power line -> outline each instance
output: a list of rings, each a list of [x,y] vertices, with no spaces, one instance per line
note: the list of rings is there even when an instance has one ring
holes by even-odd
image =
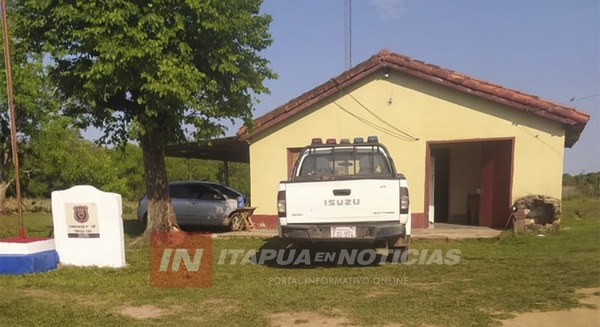
[[[594,94],[596,95],[591,95],[578,98],[577,97],[573,97],[567,101],[559,103],[560,104],[565,104],[578,101],[589,99],[593,98],[600,97],[600,94]]]
[[[419,140],[417,139],[408,137],[404,135],[400,134],[378,125],[368,120],[353,113],[339,104],[335,101],[332,102],[339,108],[351,116],[365,124],[381,132],[391,136],[405,141],[409,141],[413,142]]]
[[[348,95],[365,110],[378,120],[388,126],[400,133],[406,136],[406,137],[415,141],[418,141],[419,139],[406,132],[403,131],[391,124],[376,114],[361,102],[348,92],[345,93]]]
[[[371,110],[365,105],[357,99],[349,92],[337,82],[334,78],[333,80],[339,90],[343,91],[347,95],[351,98],[361,107],[378,120],[397,132],[392,132],[393,134],[402,135],[403,138],[408,141],[417,141],[420,139],[408,133],[403,131],[395,126],[391,124],[384,119],[379,116]],[[386,129],[382,127],[378,126],[371,122],[373,124],[379,128]]]

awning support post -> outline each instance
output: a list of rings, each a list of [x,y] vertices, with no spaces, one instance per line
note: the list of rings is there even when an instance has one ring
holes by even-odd
[[[225,185],[230,186],[229,181],[229,168],[228,161],[223,160],[224,166],[224,175]]]

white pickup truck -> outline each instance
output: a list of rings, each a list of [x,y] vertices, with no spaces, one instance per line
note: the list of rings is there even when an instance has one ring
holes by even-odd
[[[370,243],[377,247],[387,247],[391,250],[406,248],[409,244],[411,231],[409,197],[407,181],[403,175],[396,172],[393,161],[384,145],[380,144],[376,137],[369,137],[366,143],[363,138],[355,138],[352,144],[348,139],[342,139],[338,145],[335,139],[328,139],[325,144],[319,139],[313,139],[311,144],[301,151],[294,167],[293,173],[289,180],[280,182],[277,201],[280,241],[284,247],[302,247],[312,244],[328,242]]]

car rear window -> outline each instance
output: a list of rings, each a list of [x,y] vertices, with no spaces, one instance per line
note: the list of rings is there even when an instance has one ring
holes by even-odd
[[[331,176],[357,177],[360,175],[391,175],[392,173],[389,161],[385,152],[380,146],[349,146],[347,147],[328,147],[308,148],[300,155],[299,168],[295,176],[302,178],[307,178],[326,175]]]

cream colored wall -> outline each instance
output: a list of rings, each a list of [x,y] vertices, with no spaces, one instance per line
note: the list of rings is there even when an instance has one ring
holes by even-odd
[[[476,192],[480,188],[480,184],[481,146],[480,142],[463,143],[451,144],[447,146],[450,152],[450,158],[449,205],[449,213],[450,217],[457,216],[465,216],[467,211],[467,194]]]
[[[410,184],[412,213],[424,213],[424,194],[426,141],[449,141],[515,137],[512,195],[514,199],[531,193],[541,193],[560,198],[564,145],[564,129],[558,123],[473,96],[393,71],[388,79],[377,73],[336,96],[325,100],[278,126],[251,138],[250,149],[251,193],[253,205],[258,207],[256,214],[276,214],[276,195],[279,181],[287,178],[287,148],[306,146],[313,137],[351,138],[358,136],[378,135],[380,142],[386,145],[395,161],[397,170],[405,174]],[[418,139],[407,139],[400,131],[410,134]]]

